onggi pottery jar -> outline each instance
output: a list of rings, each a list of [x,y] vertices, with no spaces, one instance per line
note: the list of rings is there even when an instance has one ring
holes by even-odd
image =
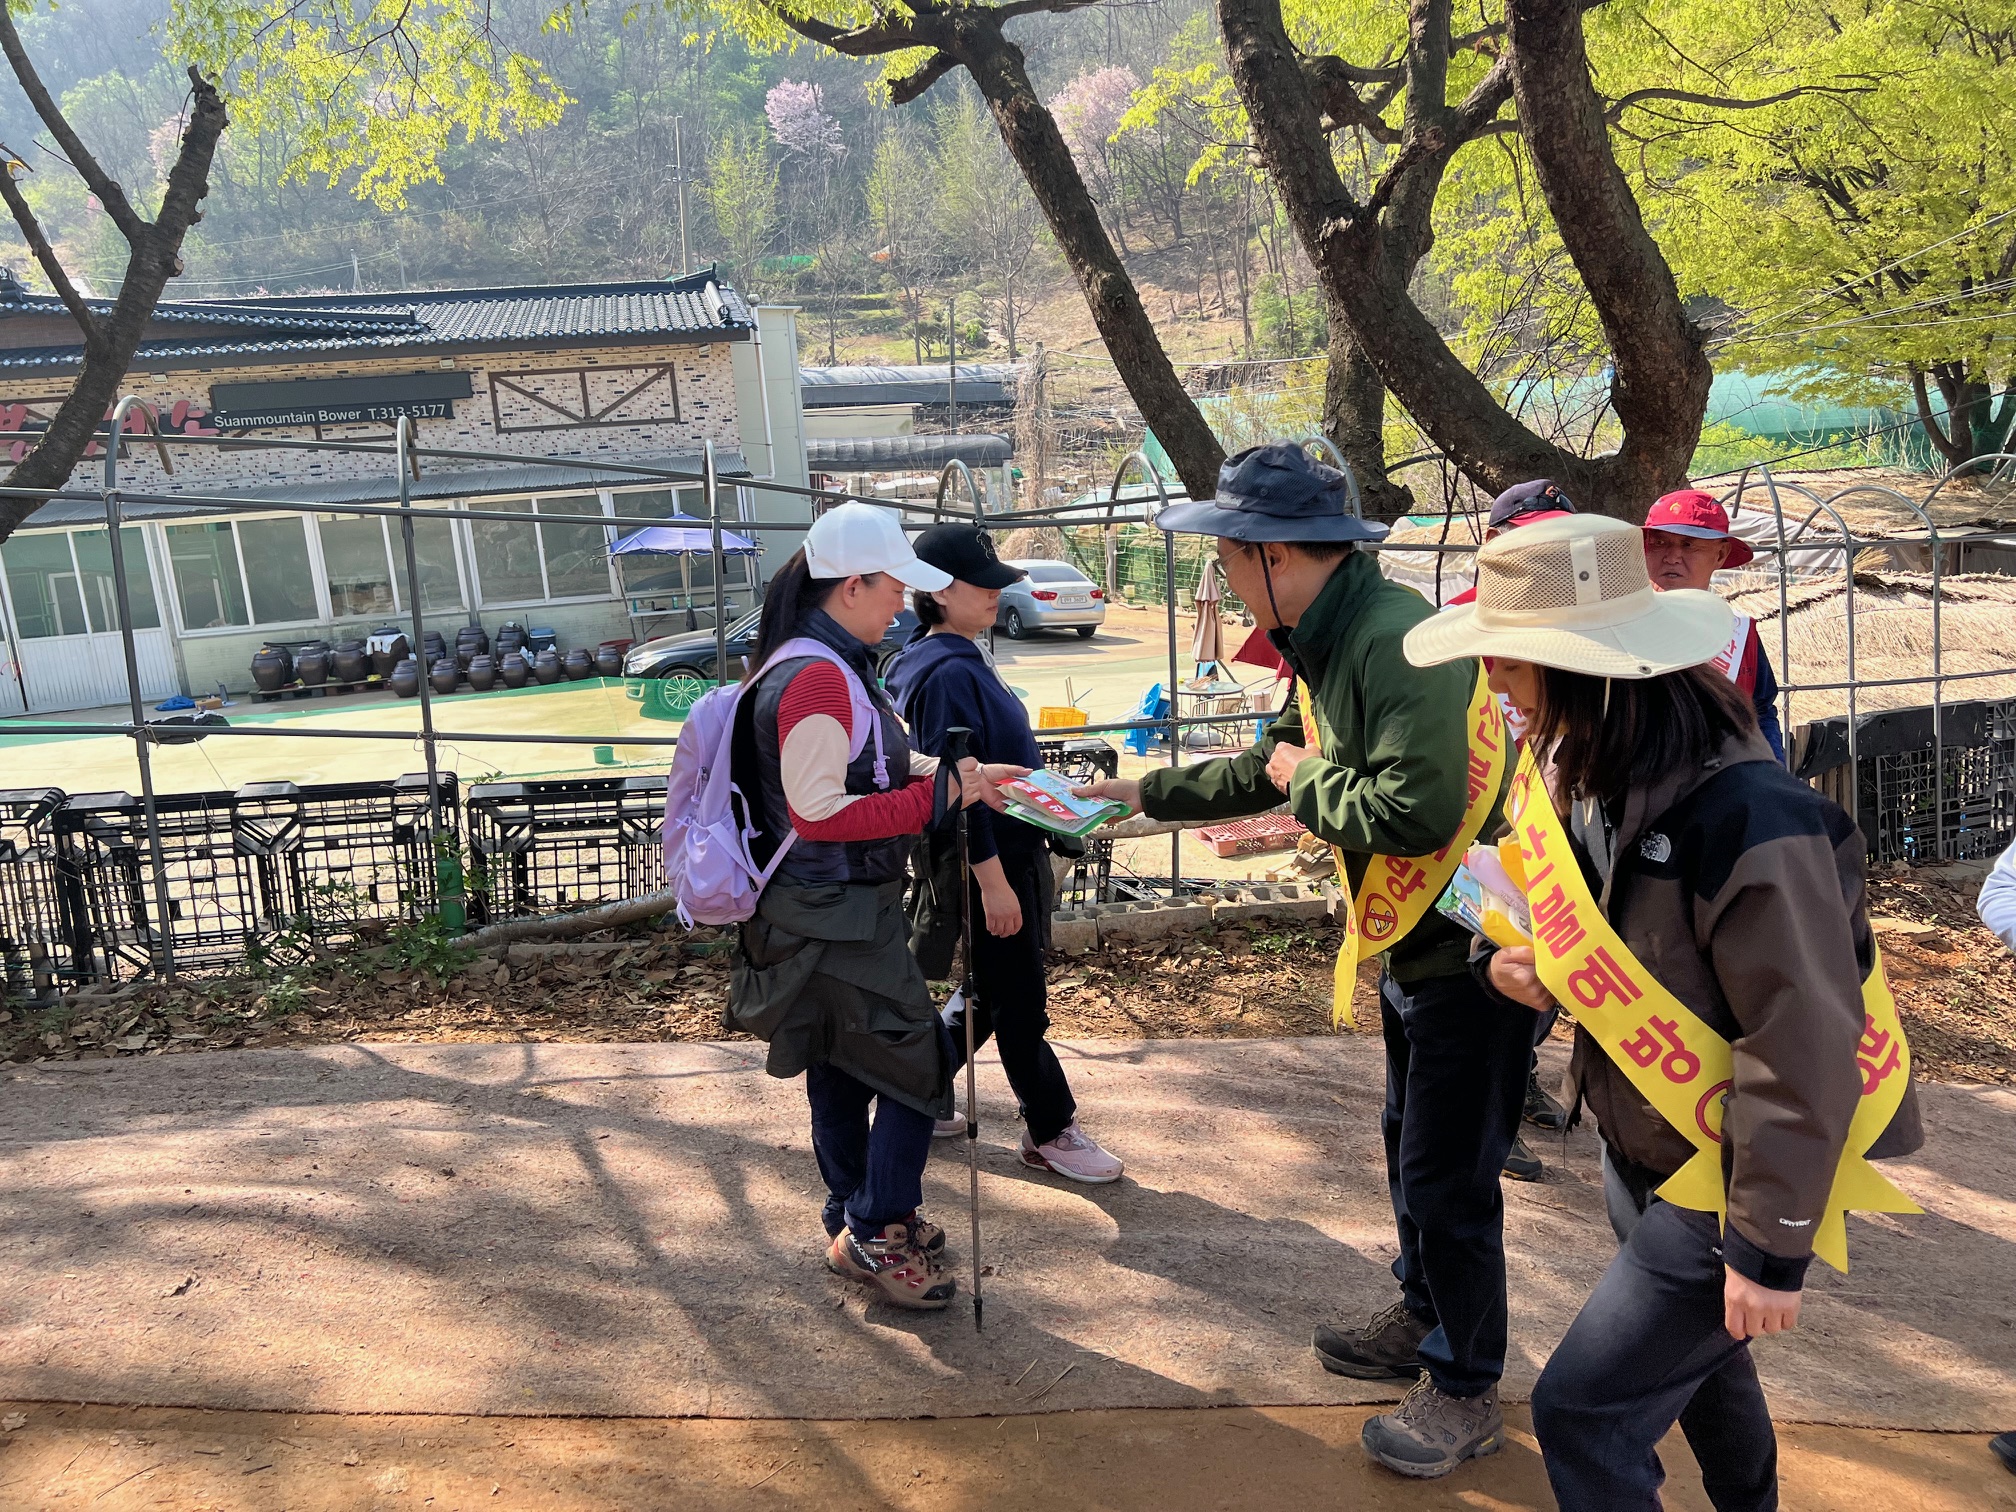
[[[355,683],[364,681],[369,674],[371,664],[363,642],[359,641],[346,641],[338,644],[332,654],[331,671],[336,681],[343,683]]]
[[[417,696],[419,681],[418,663],[409,656],[398,661],[390,671],[389,684],[394,694],[402,699]]]
[[[422,641],[422,657],[429,666],[447,655],[447,643],[441,632],[428,630],[423,632]]]
[[[318,642],[302,648],[295,656],[295,670],[298,680],[307,686],[319,686],[327,681],[330,669],[331,653],[326,643]]]
[[[594,668],[598,676],[612,678],[622,676],[622,653],[611,644],[606,643],[599,647],[594,657]]]
[[[531,667],[522,654],[515,649],[503,653],[497,662],[500,678],[506,687],[514,689],[525,687],[531,677]]]
[[[576,648],[567,652],[563,664],[566,676],[571,680],[582,680],[593,674],[595,660],[585,648]]]
[[[457,633],[455,650],[458,661],[465,670],[475,655],[488,653],[489,646],[487,634],[478,626],[462,627]]]
[[[499,628],[493,642],[492,651],[499,656],[515,650],[522,650],[526,644],[526,633],[524,627],[516,622],[507,622]]]
[[[539,683],[545,686],[556,683],[562,678],[562,664],[558,652],[549,647],[538,652],[533,663],[533,673]]]
[[[459,684],[461,671],[458,661],[453,656],[445,656],[434,663],[430,676],[430,683],[436,692],[443,695],[452,694]]]
[[[366,643],[373,671],[381,678],[389,677],[399,662],[412,654],[409,639],[395,626],[383,626],[373,631]]]
[[[291,655],[283,648],[268,645],[261,647],[252,660],[251,669],[257,690],[273,693],[293,680],[293,664]]]
[[[479,654],[472,657],[466,673],[472,690],[479,692],[488,691],[495,685],[498,673],[495,660],[489,654]]]

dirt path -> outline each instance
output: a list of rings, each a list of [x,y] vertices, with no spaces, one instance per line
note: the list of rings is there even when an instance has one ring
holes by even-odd
[[[727,1512],[784,1507],[919,1509],[1152,1509],[1157,1512],[1213,1512],[1219,1508],[1347,1506],[1373,1512],[1439,1508],[1542,1509],[1552,1506],[1524,1410],[1511,1412],[1507,1450],[1435,1484],[1411,1484],[1368,1465],[1355,1443],[1368,1408],[1223,1409],[1186,1412],[1111,1411],[988,1419],[839,1423],[676,1419],[522,1419],[300,1415],[0,1403],[0,1415],[22,1414],[26,1425],[0,1436],[0,1508],[182,1509],[186,1512],[350,1512],[361,1507],[609,1512],[609,1508],[680,1508],[682,1512]],[[1794,1427],[1781,1430],[1782,1503],[1788,1512],[1941,1512],[2016,1507],[2016,1481],[1995,1462],[1980,1437]],[[1666,1448],[1669,1509],[1702,1512],[1708,1508],[1692,1458],[1677,1437]]]

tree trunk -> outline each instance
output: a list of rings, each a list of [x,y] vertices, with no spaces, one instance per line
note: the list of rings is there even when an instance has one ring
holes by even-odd
[[[1366,518],[1392,520],[1407,514],[1414,501],[1410,490],[1386,477],[1383,429],[1385,389],[1372,362],[1357,348],[1347,321],[1333,312],[1329,319],[1328,365],[1320,427],[1354,470]]]
[[[1224,451],[1179,380],[1135,288],[1118,257],[1058,127],[1030,84],[1021,50],[1001,33],[999,20],[965,12],[954,25],[957,35],[942,45],[968,69],[989,104],[1005,144],[1021,168],[1086,299],[1101,336],[1131,397],[1169,456],[1185,488],[1195,497],[1211,496]]]
[[[1514,46],[1458,108],[1448,106],[1439,87],[1447,59],[1448,6],[1440,0],[1416,0],[1410,11],[1408,114],[1400,154],[1367,204],[1354,199],[1336,170],[1311,82],[1282,22],[1279,0],[1217,0],[1231,73],[1248,113],[1257,150],[1328,298],[1387,387],[1455,466],[1489,493],[1540,477],[1555,478],[1582,508],[1637,519],[1658,492],[1683,480],[1704,411],[1709,372],[1698,335],[1682,314],[1672,280],[1611,161],[1572,0],[1520,0],[1513,13],[1527,51]],[[1522,131],[1561,138],[1534,146],[1544,191],[1565,239],[1578,213],[1594,223],[1576,226],[1570,244],[1613,340],[1632,348],[1617,353],[1620,416],[1626,419],[1626,443],[1616,456],[1587,460],[1554,445],[1518,421],[1462,362],[1410,297],[1408,275],[1429,241],[1426,213],[1451,154],[1495,115],[1509,93],[1519,93]],[[1631,298],[1647,303],[1640,314],[1616,308]]]
[[[200,203],[208,191],[208,176],[217,143],[228,118],[215,88],[192,72],[193,109],[155,221],[142,223],[131,249],[121,289],[109,312],[97,315],[95,329],[85,332],[84,354],[77,378],[37,444],[10,473],[5,482],[22,488],[61,489],[95,438],[119,392],[152,313],[170,279],[181,271],[180,249],[185,233],[200,217]],[[4,539],[42,505],[40,499],[0,497],[0,541]]]

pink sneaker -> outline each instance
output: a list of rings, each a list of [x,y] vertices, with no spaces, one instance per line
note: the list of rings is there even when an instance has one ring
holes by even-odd
[[[1048,1170],[1072,1180],[1087,1184],[1105,1184],[1117,1181],[1124,1171],[1124,1164],[1084,1133],[1075,1120],[1051,1140],[1039,1146],[1032,1143],[1026,1130],[1021,1137],[1020,1152],[1023,1162],[1031,1167]]]

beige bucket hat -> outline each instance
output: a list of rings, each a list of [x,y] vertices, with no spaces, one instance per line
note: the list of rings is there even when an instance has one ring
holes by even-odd
[[[1690,590],[1655,591],[1647,577],[1641,529],[1622,521],[1594,515],[1577,515],[1537,523],[1499,537],[1479,550],[1476,601],[1447,609],[1412,628],[1403,649],[1412,665],[1429,666],[1467,657],[1496,656],[1594,676],[1643,679],[1706,662],[1726,646],[1734,631],[1734,612],[1713,592]]]

